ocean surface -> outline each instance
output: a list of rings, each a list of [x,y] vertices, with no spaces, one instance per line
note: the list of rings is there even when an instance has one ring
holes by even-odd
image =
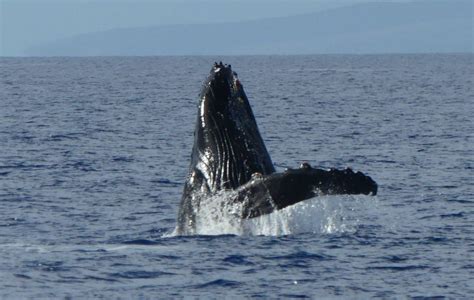
[[[474,293],[474,54],[454,54],[450,55],[354,55],[201,57],[0,58],[0,299],[48,299],[52,298],[161,299],[180,297],[217,298],[227,297],[365,299],[369,297],[402,298],[470,299]],[[241,79],[270,154],[278,170],[308,162],[315,167],[350,167],[370,175],[379,185],[378,196],[325,196],[312,199],[267,216],[244,222],[227,221],[210,214],[197,236],[176,236],[174,232],[178,207],[190,159],[200,89],[215,59],[231,64]]]

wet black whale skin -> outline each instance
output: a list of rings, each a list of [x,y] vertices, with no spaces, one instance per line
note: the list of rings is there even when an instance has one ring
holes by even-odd
[[[186,181],[179,210],[177,230],[179,234],[192,234],[195,229],[195,218],[202,201],[209,201],[214,194],[222,190],[237,190],[237,196],[229,201],[243,204],[241,218],[251,218],[266,214],[318,195],[339,194],[377,194],[377,184],[369,177],[360,172],[354,173],[351,169],[339,170],[334,169],[326,170],[313,168],[305,162],[299,169],[290,169],[277,174],[259,131],[250,105],[236,73],[232,71],[231,66],[220,63],[214,65],[203,87],[200,97],[189,175]]]

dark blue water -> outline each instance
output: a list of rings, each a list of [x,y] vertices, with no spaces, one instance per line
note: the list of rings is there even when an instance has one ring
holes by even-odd
[[[470,298],[474,293],[474,126],[473,55],[399,55],[323,56],[198,57],[30,58],[0,58],[0,298],[164,298],[194,296],[208,298],[233,297],[303,297],[324,298],[411,297]],[[320,167],[351,167],[372,176],[379,184],[379,196],[330,196],[313,199],[272,215],[243,224],[216,222],[211,215],[201,228],[202,235],[183,237],[173,235],[178,207],[190,157],[197,101],[201,85],[216,58],[232,64],[245,87],[269,152],[278,168],[295,167],[303,160]]]

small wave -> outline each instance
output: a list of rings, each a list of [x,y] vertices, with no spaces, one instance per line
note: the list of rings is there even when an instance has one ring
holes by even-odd
[[[124,244],[129,245],[156,245],[160,244],[159,242],[145,239],[136,239],[138,240],[133,240],[121,242]]]
[[[29,275],[19,274],[14,274],[15,277],[23,279],[32,279],[32,277],[28,276]]]
[[[274,256],[266,257],[267,259],[271,259],[282,260],[280,259],[296,260],[305,259],[316,260],[321,261],[330,259],[331,257],[326,255],[316,254],[303,251],[299,251],[298,252],[287,254],[289,255],[278,256]]]
[[[397,263],[402,262],[407,260],[407,258],[400,256],[394,255],[392,256],[382,257],[388,261],[393,263]]]
[[[158,179],[156,180],[152,180],[149,182],[153,183],[157,183],[161,185],[176,187],[177,186],[183,185],[183,183],[179,182],[172,181],[168,179]]]
[[[71,167],[78,170],[88,172],[92,172],[97,171],[96,169],[91,166],[93,165],[89,163],[84,161],[77,161],[75,162],[66,164],[65,167]]]
[[[242,255],[230,255],[223,259],[223,263],[224,262],[237,265],[253,265],[255,264],[249,261],[248,261],[247,257]]]
[[[303,299],[307,299],[311,298],[310,296],[302,294],[282,294],[279,296],[286,298],[290,298]],[[293,284],[298,284],[296,283],[295,283]]]
[[[401,271],[408,271],[417,270],[430,269],[430,267],[429,266],[421,265],[409,265],[405,266],[378,266],[365,268],[368,270],[382,270]]]
[[[130,157],[120,156],[117,156],[112,158],[112,160],[115,162],[133,162],[134,160],[134,159]]]
[[[141,271],[129,271],[117,273],[110,274],[110,277],[114,278],[133,279],[151,279],[158,278],[164,276],[174,275],[176,274],[167,272],[159,271],[143,271],[139,270]]]
[[[440,244],[449,243],[450,241],[451,240],[445,237],[429,237],[425,239],[425,242],[428,244],[433,243]]]
[[[474,203],[474,201],[470,200],[458,199],[451,199],[453,200],[448,200],[448,202],[458,203],[463,204],[470,204]]]
[[[56,134],[58,135],[50,135],[47,141],[51,141],[55,142],[56,141],[73,140],[78,140],[80,139],[78,135],[81,135],[79,134],[64,134],[66,135],[60,134]]]
[[[85,276],[84,279],[89,280],[99,281],[112,282],[117,282],[120,280],[109,278],[102,277],[87,275],[89,276]]]
[[[0,169],[19,169],[24,170],[41,169],[45,168],[50,167],[49,165],[35,164],[25,164],[24,162],[20,162],[13,165],[6,165],[0,166]]]
[[[218,279],[203,284],[197,285],[194,287],[199,289],[217,287],[237,287],[241,285],[242,283],[235,281],[228,280],[222,279]]]
[[[465,216],[464,212],[460,212],[459,213],[443,214],[439,216],[442,218],[461,218]]]

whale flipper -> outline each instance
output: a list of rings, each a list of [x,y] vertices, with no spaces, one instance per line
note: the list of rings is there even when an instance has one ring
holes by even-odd
[[[291,169],[281,173],[276,173],[257,179],[251,181],[238,189],[239,195],[236,200],[239,201],[246,201],[242,211],[242,218],[251,218],[260,216],[286,207],[307,199],[320,195],[351,194],[377,195],[377,184],[369,177],[360,172],[354,173],[351,169],[339,170],[334,169],[328,170],[309,168],[301,169]]]

